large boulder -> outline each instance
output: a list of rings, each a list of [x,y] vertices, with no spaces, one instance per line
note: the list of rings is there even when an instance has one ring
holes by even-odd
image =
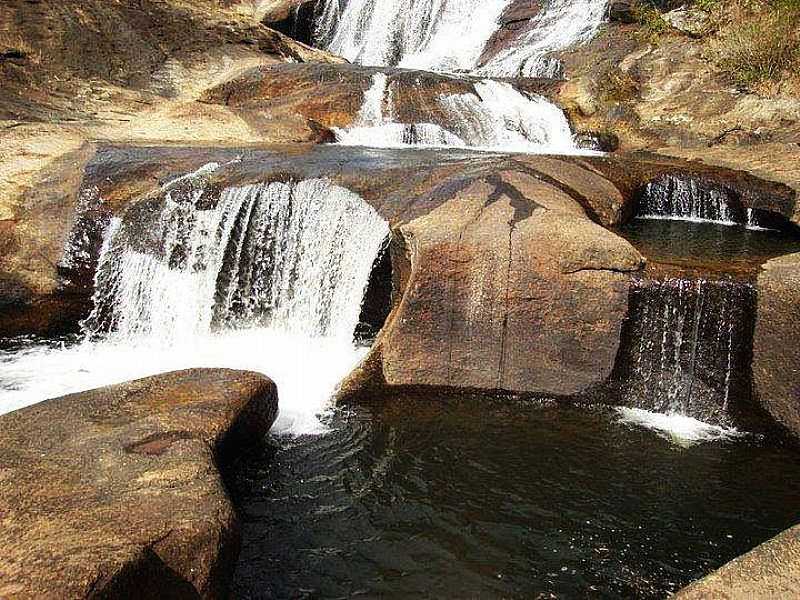
[[[800,353],[796,350],[800,344],[800,324],[797,317],[800,304],[800,254],[794,254],[767,261],[758,277],[757,286],[758,298],[753,350],[753,372],[755,397],[773,418],[787,428],[796,438],[800,439]]]
[[[707,576],[680,591],[673,597],[677,600],[744,600],[760,598],[767,599],[786,599],[800,597],[800,526],[796,526],[783,532],[774,538],[758,546],[751,551],[733,560]]]
[[[235,514],[218,471],[242,446],[259,442],[269,429],[277,413],[277,396],[274,384],[263,376],[245,372],[218,370],[192,370],[161,375],[44,402],[0,417],[0,598],[77,598],[100,597],[175,598],[223,598],[238,556],[239,536]]]
[[[452,390],[496,390],[530,395],[577,396],[604,382],[613,369],[627,306],[629,273],[642,268],[642,257],[624,240],[588,219],[582,205],[566,192],[531,173],[511,168],[490,175],[471,178],[457,186],[450,183],[447,201],[396,229],[395,257],[396,302],[381,335],[363,365],[343,386],[343,397],[396,387],[430,386]],[[446,192],[437,188],[430,194],[441,198]]]

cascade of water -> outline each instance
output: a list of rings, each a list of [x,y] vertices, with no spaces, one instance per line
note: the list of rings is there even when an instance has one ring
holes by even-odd
[[[360,64],[371,66],[398,66],[428,70],[451,71],[469,71],[475,67],[485,44],[496,28],[501,15],[512,0],[435,0],[428,2],[413,0],[348,0],[344,3],[339,0],[323,0],[323,9],[316,25],[316,42],[332,52]]]
[[[203,180],[204,171],[166,187],[159,205],[149,201],[112,221],[105,238],[96,274],[95,309],[85,323],[87,340],[68,348],[34,347],[0,359],[0,411],[6,411],[50,397],[174,369],[200,366],[242,368],[264,372],[278,382],[281,404],[277,429],[304,433],[319,429],[318,414],[340,381],[363,355],[352,343],[372,266],[389,233],[388,224],[357,195],[326,180],[260,184],[225,189],[216,202],[209,202]]]
[[[479,64],[488,42],[501,25],[501,17],[514,5],[516,0],[435,0],[431,2],[411,0],[323,0],[321,13],[316,25],[316,43],[352,62],[373,66],[394,66],[437,71],[473,71],[480,67],[482,73],[489,75],[551,75],[553,62],[547,59],[547,55],[588,39],[596,32],[607,11],[607,0],[553,0],[539,10],[525,36],[510,48],[503,51],[484,65]]]
[[[379,73],[373,76],[373,84],[364,96],[364,103],[353,125],[349,128],[337,130],[337,139],[341,144],[395,147],[412,145],[469,147],[478,149],[567,154],[579,152],[563,111],[542,97],[527,97],[515,89],[508,83],[489,80],[475,82],[475,94],[441,95],[438,102],[443,121],[447,123],[448,128],[436,123],[399,123],[394,115],[392,91],[386,75]]]
[[[623,392],[627,403],[640,409],[701,420],[718,425],[728,425],[731,398],[747,397],[749,388],[749,351],[752,333],[750,316],[754,299],[752,286],[740,282],[674,278],[665,280],[638,280],[631,297],[630,314],[621,364],[625,364],[627,371],[622,378]]]
[[[739,221],[733,209],[730,194],[717,187],[703,185],[694,179],[669,175],[649,183],[646,187],[639,201],[638,217],[650,219],[671,219],[734,225]]]
[[[531,23],[526,33],[510,47],[505,49],[479,67],[478,72],[483,75],[501,77],[559,77],[561,69],[560,63],[552,58],[552,54],[588,41],[594,36],[605,18],[608,8],[608,0],[551,0],[540,11]]]

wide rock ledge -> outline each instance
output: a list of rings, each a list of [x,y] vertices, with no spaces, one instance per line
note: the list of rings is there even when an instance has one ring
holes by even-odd
[[[0,417],[0,576],[0,598],[30,598],[136,597],[141,598],[225,597],[240,544],[237,521],[217,468],[236,448],[259,441],[269,429],[277,413],[277,393],[273,382],[258,374],[228,370],[190,370],[165,374],[51,400]]]

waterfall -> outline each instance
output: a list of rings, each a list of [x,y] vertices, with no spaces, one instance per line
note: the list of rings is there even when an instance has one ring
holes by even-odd
[[[503,50],[479,67],[478,72],[485,76],[522,77],[560,77],[561,65],[552,54],[591,40],[605,19],[608,9],[608,0],[550,0],[529,25],[527,32],[518,38],[513,45]]]
[[[730,416],[736,402],[749,397],[749,369],[755,292],[751,284],[727,280],[671,278],[664,280],[637,279],[631,298],[628,323],[620,359],[625,372],[620,378],[623,396],[631,409],[621,409],[625,415],[633,420],[641,420],[645,410],[662,415],[655,417],[655,428],[673,426],[666,417],[676,417],[679,427],[691,425],[695,428],[688,436],[710,437],[729,434]]]
[[[5,384],[0,396],[0,410],[6,411],[53,396],[179,368],[204,367],[243,368],[262,372],[273,378],[279,386],[280,414],[276,428],[298,433],[313,432],[321,427],[317,417],[339,382],[364,354],[352,342],[373,264],[389,234],[388,224],[359,196],[324,179],[262,183],[224,189],[214,201],[204,178],[218,166],[212,165],[166,185],[160,198],[132,206],[121,219],[114,219],[107,230],[95,277],[94,310],[84,324],[85,341],[67,348],[33,347],[0,360],[0,376]],[[38,374],[48,372],[46,381]]]
[[[527,97],[518,91],[509,83],[487,80],[479,81],[474,84],[475,93],[443,95],[438,98],[437,107],[441,123],[400,123],[395,115],[392,88],[384,72],[373,75],[373,84],[365,94],[363,105],[352,126],[337,130],[337,139],[341,144],[392,147],[415,145],[467,147],[480,149],[524,152],[572,154],[580,151],[575,144],[568,121],[560,109],[542,97]]]
[[[738,224],[732,207],[731,196],[726,190],[717,187],[704,185],[694,179],[670,175],[648,183],[639,201],[638,217],[649,219],[670,219],[733,225]]]
[[[488,42],[501,27],[504,14],[519,4],[519,0],[435,0],[423,2],[416,0],[323,0],[315,31],[316,44],[355,63],[372,66],[397,66],[416,69],[447,72],[470,72],[478,70],[485,75],[552,76],[554,69],[548,55],[589,39],[601,24],[607,11],[607,0],[552,0],[542,7],[530,6],[530,23],[525,34],[510,47],[503,50],[486,64],[480,64]]]

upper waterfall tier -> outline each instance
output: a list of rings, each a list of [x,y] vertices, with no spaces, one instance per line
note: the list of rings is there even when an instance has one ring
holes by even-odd
[[[560,65],[549,55],[592,38],[607,13],[607,0],[554,0],[544,4],[537,2],[522,3],[517,0],[436,0],[425,2],[414,0],[323,0],[314,33],[317,44],[356,63],[373,66],[397,66],[425,70],[453,72],[477,72],[486,76],[557,76]]]
[[[525,96],[508,83],[489,80],[479,81],[474,84],[474,93],[444,94],[437,99],[435,110],[430,110],[426,116],[430,121],[405,122],[399,118],[395,106],[394,89],[400,82],[390,82],[385,73],[376,73],[373,77],[373,84],[365,94],[361,110],[351,126],[336,130],[337,139],[341,144],[386,147],[419,146],[439,146],[466,147],[497,151],[570,154],[588,153],[577,146],[568,121],[562,110],[541,96]]]

